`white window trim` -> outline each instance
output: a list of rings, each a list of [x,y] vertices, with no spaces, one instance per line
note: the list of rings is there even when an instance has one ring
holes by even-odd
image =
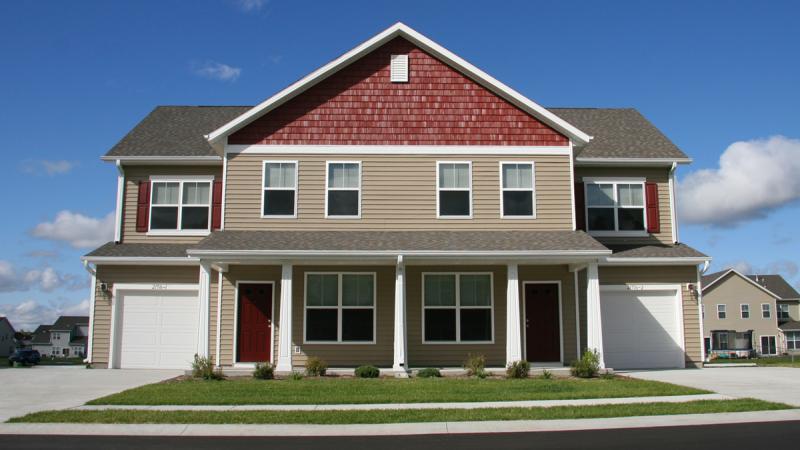
[[[769,303],[762,303],[761,306],[761,318],[767,320],[771,320],[772,318],[772,311],[771,304]],[[768,312],[768,317],[764,317],[764,312]],[[767,308],[766,311],[764,310],[764,306],[768,307]]]
[[[472,170],[472,161],[454,161],[445,160],[441,161],[436,161],[436,215],[437,219],[446,219],[450,220],[471,219],[473,218],[473,193]],[[440,215],[440,191],[456,191],[460,192],[466,190],[462,188],[440,188],[440,166],[443,164],[466,164],[468,167],[468,182],[469,204],[469,215]]]
[[[524,322],[527,318],[527,311],[526,307],[527,301],[526,294],[526,285],[545,285],[550,284],[557,285],[558,295],[558,318],[560,349],[560,358],[559,362],[563,364],[565,359],[564,356],[564,326],[562,295],[562,288],[561,281],[524,281],[522,284],[523,293],[522,310],[522,321],[523,319],[522,334],[523,360],[530,361],[527,354],[527,326],[524,326]]]
[[[341,272],[333,271],[314,271],[310,272],[305,272],[304,277],[303,304],[304,302],[303,317],[303,343],[311,345],[373,345],[377,343],[377,338],[376,334],[377,330],[376,324],[377,316],[377,272],[370,272],[348,271]],[[343,309],[373,309],[373,339],[370,341],[342,341],[342,313]],[[363,306],[346,306],[342,305],[342,281],[343,275],[371,275],[373,278],[373,304],[371,307]],[[337,341],[315,341],[307,340],[307,309],[337,309]],[[337,296],[337,306],[309,306],[307,302],[308,292],[308,275],[338,275]]]
[[[726,320],[727,318],[727,305],[723,304],[717,304],[716,307],[717,319],[720,320]],[[720,317],[721,312],[725,314],[725,317]],[[720,310],[720,306],[722,306],[722,311]]]
[[[759,342],[758,340],[760,352],[762,355],[775,356],[779,354],[778,344],[778,340],[776,335],[760,335],[759,338]],[[768,353],[764,352],[762,340],[762,339],[766,337],[767,338],[773,338],[773,339],[775,343],[775,353]]]
[[[148,216],[148,230],[146,235],[151,236],[206,236],[210,234],[213,211],[213,188],[214,176],[166,176],[154,175],[149,178],[151,184],[150,188],[150,192]],[[179,228],[181,224],[183,206],[203,206],[201,205],[182,205],[183,191],[183,182],[209,182],[209,188],[208,211],[209,209],[207,228],[203,230],[159,229],[153,230],[151,227],[153,215],[152,214],[154,189],[153,188],[153,183],[171,183],[179,183],[178,192],[178,201],[177,205],[157,205],[157,207],[162,206],[177,206],[178,212],[177,224]]]
[[[536,177],[535,173],[536,167],[535,161],[530,160],[528,161],[499,161],[499,176],[500,198],[500,217],[504,219],[536,219],[536,209],[537,205],[536,198]],[[523,164],[527,164],[531,165],[531,171],[532,183],[530,189],[518,188],[504,188],[503,183],[503,166],[507,164],[514,164],[518,165]],[[507,191],[512,192],[517,191],[526,192],[530,191],[532,194],[532,215],[505,215],[504,210],[504,192]]]
[[[495,317],[493,272],[422,272],[421,277],[421,336],[422,344],[429,345],[490,345],[495,343]],[[461,340],[460,331],[461,331],[460,314],[460,309],[487,309],[487,306],[461,306],[460,289],[460,275],[488,275],[490,279],[490,297],[491,339],[487,341],[469,341]],[[455,331],[456,340],[452,341],[428,341],[425,337],[425,309],[455,309],[456,330]],[[455,284],[455,290],[456,302],[454,306],[425,306],[425,277],[428,275],[453,275],[456,277]]]
[[[791,350],[795,351],[800,350],[800,331],[786,331],[784,335],[786,350]],[[789,349],[789,342],[793,342],[796,347],[792,349]],[[791,340],[790,338],[791,335]]]
[[[327,219],[360,219],[362,210],[362,161],[354,161],[334,160],[332,161],[326,161],[325,172],[325,192],[324,217]],[[332,190],[352,191],[357,190],[358,194],[358,211],[356,215],[329,215],[328,210],[328,193]],[[358,188],[333,188],[329,187],[329,169],[331,164],[358,164]]]
[[[234,365],[247,367],[256,364],[247,362],[243,363],[238,361],[238,344],[239,294],[239,289],[241,284],[263,285],[271,285],[271,294],[270,298],[271,306],[271,314],[270,323],[271,334],[269,350],[269,362],[274,364],[274,348],[277,341],[275,330],[275,282],[262,280],[237,280],[235,284],[234,301],[233,353]]]
[[[261,183],[262,191],[260,210],[262,219],[282,219],[297,218],[297,214],[299,199],[298,179],[299,177],[299,162],[296,160],[262,160],[262,179]],[[268,215],[264,214],[264,204],[266,192],[267,190],[294,191],[294,203],[293,214],[289,215]],[[294,184],[293,188],[269,188],[265,187],[266,171],[266,165],[271,163],[281,164],[294,164],[294,168],[295,172],[294,177]]]
[[[584,215],[586,222],[587,233],[593,236],[601,236],[644,237],[649,236],[648,230],[647,209],[646,179],[638,177],[607,178],[589,177],[584,177],[582,180],[584,184]],[[614,224],[615,230],[611,231],[607,230],[591,230],[589,223],[589,215],[588,186],[591,184],[613,184],[614,203],[613,207],[614,213]],[[639,207],[623,207],[618,205],[618,193],[617,184],[641,184],[643,197],[643,221],[644,229],[641,231],[628,230],[618,231],[619,224],[617,209],[639,209]]]
[[[749,306],[749,304],[740,304],[740,318],[743,319],[749,319],[751,316]],[[744,313],[745,313],[744,309],[745,305],[747,307],[747,311],[748,317],[744,317]]]
[[[790,321],[791,317],[789,313],[790,307],[791,306],[785,303],[783,304],[778,304],[776,305],[778,316],[777,318],[780,320],[789,319]],[[785,306],[785,311],[786,317],[781,317],[782,310]]]

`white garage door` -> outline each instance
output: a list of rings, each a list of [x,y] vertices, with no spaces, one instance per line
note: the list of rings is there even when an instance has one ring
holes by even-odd
[[[641,290],[632,290],[624,286],[603,286],[601,290],[601,307],[604,359],[607,367],[618,369],[683,368],[684,364],[679,288],[657,288],[641,287]]]
[[[165,368],[188,369],[197,350],[197,342],[199,311],[198,295],[196,291],[178,291],[144,292],[131,291],[121,294],[121,325],[119,349],[118,368]]]

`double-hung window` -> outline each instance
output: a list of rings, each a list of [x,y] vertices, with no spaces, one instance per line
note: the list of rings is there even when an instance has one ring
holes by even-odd
[[[297,191],[297,162],[293,161],[265,161],[263,171],[263,204],[262,212],[264,217],[296,217]]]
[[[305,343],[375,343],[375,273],[307,273],[305,288]]]
[[[166,179],[151,177],[150,230],[158,232],[163,231],[200,232],[209,230],[211,215],[211,178],[195,179]]]
[[[771,305],[768,303],[763,303],[765,304],[761,304],[762,314],[762,318],[766,319],[770,319],[771,317]]]
[[[534,162],[523,163],[511,162],[501,162],[501,215],[505,218],[535,218],[535,191]]]
[[[747,319],[750,317],[749,304],[742,304],[740,305],[741,313],[741,318],[743,319]]]
[[[329,161],[327,165],[326,204],[326,217],[349,218],[360,218],[361,162],[341,162]]]
[[[789,310],[789,305],[787,304],[778,304],[778,319],[782,320],[786,320],[790,319]]]
[[[437,162],[437,216],[441,218],[470,218],[472,214],[472,210],[471,203],[472,199],[471,186],[471,162]]]
[[[718,304],[717,307],[717,311],[718,319],[726,319],[726,305],[722,304]]]
[[[626,181],[586,180],[585,184],[586,214],[588,231],[598,234],[611,233],[643,234],[646,230],[646,222],[644,181]]]
[[[794,331],[790,332],[785,332],[787,350],[800,350],[800,331]]]
[[[423,342],[428,343],[460,343],[464,342],[489,343],[493,341],[493,318],[492,275],[487,273],[425,273],[423,277]]]

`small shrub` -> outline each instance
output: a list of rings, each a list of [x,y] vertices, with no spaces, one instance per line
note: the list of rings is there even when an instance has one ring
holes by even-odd
[[[316,357],[311,357],[306,361],[305,368],[305,372],[307,376],[319,376],[317,377],[325,376],[328,366],[326,362],[320,358]]]
[[[553,376],[552,372],[546,369],[544,369],[541,374],[540,377],[540,379],[547,380],[549,380],[553,378]]]
[[[507,378],[517,379],[526,378],[528,377],[530,368],[530,364],[526,361],[515,361],[507,367],[506,374]]]
[[[256,363],[254,370],[252,374],[253,378],[257,379],[268,380],[274,378],[274,367],[271,363],[267,362],[268,363]]]
[[[215,370],[214,364],[210,358],[206,357],[200,357],[195,353],[192,365],[192,376],[195,378],[207,380],[220,380],[224,378],[221,370]]]
[[[301,380],[305,377],[304,376],[301,372],[296,371],[292,371],[290,375],[289,374],[289,379],[292,380],[296,381]]]
[[[376,367],[369,365],[363,365],[365,366],[360,366],[355,369],[355,376],[359,378],[378,378],[380,375],[380,370]]]
[[[417,377],[422,378],[439,378],[442,376],[440,370],[436,368],[426,368],[419,370],[417,373]]]
[[[599,355],[595,350],[587,349],[583,354],[580,359],[573,362],[571,366],[571,374],[576,377],[583,378],[590,378],[595,377],[598,373],[600,368],[599,365]]]
[[[616,377],[616,375],[612,372],[607,371],[609,370],[605,370],[598,376],[602,379],[609,380],[615,379]]]
[[[489,372],[483,369],[481,369],[475,373],[475,376],[480,379],[484,379],[488,377],[489,376]]]
[[[486,375],[482,376],[480,374],[485,372],[485,367],[486,357],[481,354],[475,355],[469,353],[467,359],[462,366],[466,369],[468,376],[477,376],[484,379]]]

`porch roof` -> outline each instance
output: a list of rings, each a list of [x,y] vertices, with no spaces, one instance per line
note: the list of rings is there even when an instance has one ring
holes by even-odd
[[[790,321],[779,325],[779,329],[782,331],[800,331],[800,322],[796,321]]]
[[[611,251],[583,231],[351,231],[232,231],[226,230],[213,233],[187,252],[192,256],[249,254],[254,255],[300,254],[412,254],[448,255],[471,254],[508,254],[530,256],[542,255],[603,256],[609,255]]]
[[[671,244],[673,245],[666,244],[610,245],[607,246],[613,251],[613,258],[708,258],[708,256],[685,244],[681,243]]]

